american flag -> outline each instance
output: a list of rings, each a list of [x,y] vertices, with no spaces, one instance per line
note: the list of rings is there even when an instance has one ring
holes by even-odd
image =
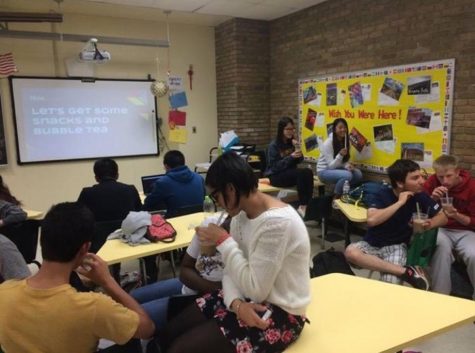
[[[12,53],[10,52],[11,53],[1,54],[0,57],[0,75],[3,76],[8,76],[18,71],[16,65],[15,65]]]

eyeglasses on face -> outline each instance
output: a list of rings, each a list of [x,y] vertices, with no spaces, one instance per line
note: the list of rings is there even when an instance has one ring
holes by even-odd
[[[215,190],[208,195],[213,202],[216,203],[217,203],[217,194],[219,193],[219,189],[217,189]]]

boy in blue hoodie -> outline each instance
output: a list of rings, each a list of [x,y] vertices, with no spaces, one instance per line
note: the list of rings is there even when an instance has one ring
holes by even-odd
[[[169,150],[164,157],[164,166],[167,173],[155,182],[152,192],[145,198],[143,209],[149,211],[166,209],[166,218],[170,218],[176,216],[180,208],[187,206],[203,205],[205,193],[204,179],[198,174],[190,170],[185,164],[185,157],[179,150]],[[158,276],[158,271],[155,260],[157,256],[150,256],[145,258],[146,270],[151,282],[157,281]]]

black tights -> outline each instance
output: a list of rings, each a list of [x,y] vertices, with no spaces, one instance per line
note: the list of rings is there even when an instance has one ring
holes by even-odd
[[[313,191],[313,173],[311,169],[307,168],[295,168],[293,169],[289,169],[274,175],[270,175],[269,177],[271,185],[278,187],[286,187],[297,186],[297,189],[299,200],[300,205],[308,205],[309,201],[312,197]]]
[[[166,353],[236,353],[233,346],[222,333],[214,319],[207,319],[194,302],[171,320],[160,335],[160,344]]]

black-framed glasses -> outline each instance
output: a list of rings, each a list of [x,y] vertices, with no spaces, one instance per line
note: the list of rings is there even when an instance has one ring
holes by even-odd
[[[217,194],[219,193],[219,189],[217,189],[215,190],[208,195],[212,201],[216,204],[217,202]]]

